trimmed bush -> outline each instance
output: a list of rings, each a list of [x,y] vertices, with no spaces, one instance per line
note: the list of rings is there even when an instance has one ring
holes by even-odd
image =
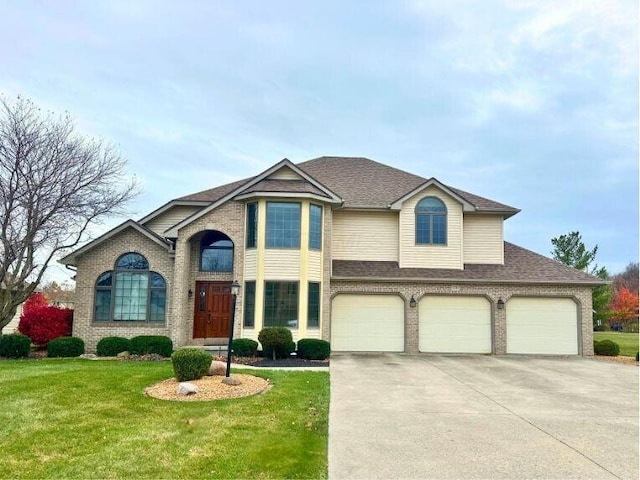
[[[165,357],[169,357],[172,355],[173,347],[172,341],[169,337],[163,336],[135,336],[130,341],[130,348],[129,352],[136,355],[157,354]]]
[[[212,356],[205,351],[193,348],[183,348],[172,353],[171,357],[174,373],[177,380],[181,382],[199,379],[208,374],[212,361]]]
[[[594,341],[594,351],[595,355],[612,356],[618,356],[620,352],[620,349],[618,344],[610,340],[604,340],[600,341]]]
[[[328,358],[330,354],[330,343],[327,341],[319,339],[310,339],[306,338],[298,341],[297,348],[297,352],[299,357],[311,360],[324,360]]]
[[[122,337],[113,336],[109,337],[105,337],[100,340],[97,345],[97,356],[117,356],[119,353],[130,350],[131,343],[129,339]]]
[[[607,331],[609,330],[609,326],[605,324],[601,324],[603,325],[598,325],[594,326],[593,331],[596,332],[602,332]]]
[[[82,339],[75,337],[60,337],[50,341],[47,345],[47,353],[48,357],[77,357],[85,353],[85,347],[84,342]]]
[[[266,358],[281,359],[288,358],[291,353],[295,351],[295,344],[292,339],[291,331],[285,327],[269,327],[260,331],[258,338],[259,341],[262,346],[265,359]]]
[[[252,357],[256,356],[258,346],[258,342],[250,339],[234,339],[232,342],[232,354],[242,357]]]
[[[9,334],[0,336],[0,356],[10,358],[21,358],[29,356],[31,341],[28,337],[20,334]]]

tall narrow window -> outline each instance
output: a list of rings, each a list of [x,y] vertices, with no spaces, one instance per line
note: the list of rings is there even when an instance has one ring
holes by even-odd
[[[272,248],[300,248],[300,230],[301,206],[299,203],[267,202],[266,246]]]
[[[203,236],[201,242],[201,253],[200,270],[211,272],[231,272],[233,268],[233,242],[223,233],[216,231],[211,231]]]
[[[244,328],[254,328],[255,306],[255,297],[256,281],[247,281],[245,283],[244,302],[245,300],[244,309]]]
[[[298,328],[298,282],[265,282],[264,305],[264,327],[281,326],[293,328]]]
[[[149,270],[149,263],[145,257],[137,253],[127,253],[118,258],[113,271],[105,272],[99,276],[96,282],[94,313],[95,322],[110,321],[164,322],[166,313],[166,280],[159,274]]]
[[[308,285],[308,300],[307,323],[308,328],[315,328],[319,327],[320,305],[320,283],[310,282]]]
[[[426,197],[419,201],[415,209],[416,227],[416,244],[426,244],[443,245],[447,243],[447,212],[446,207],[442,201],[435,197]]]
[[[246,238],[246,248],[255,248],[257,244],[257,229],[258,215],[258,203],[248,203],[247,206]]]
[[[309,218],[309,248],[312,249],[320,250],[322,245],[322,207],[317,205],[310,205]]]

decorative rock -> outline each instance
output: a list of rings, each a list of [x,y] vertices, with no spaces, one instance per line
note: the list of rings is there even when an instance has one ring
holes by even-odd
[[[128,351],[124,351],[117,354],[117,358],[129,358],[130,354]]]
[[[182,382],[178,385],[177,392],[180,395],[189,395],[196,394],[199,390],[197,386],[191,383],[187,382]]]
[[[221,376],[226,374],[226,365],[224,362],[213,360],[211,364],[209,372],[209,376]]]
[[[87,353],[79,356],[79,358],[92,359],[93,359],[97,358],[97,354]]]
[[[237,386],[242,384],[242,382],[238,379],[234,377],[230,376],[231,377],[226,377],[222,379],[222,383],[228,385],[233,386]]]

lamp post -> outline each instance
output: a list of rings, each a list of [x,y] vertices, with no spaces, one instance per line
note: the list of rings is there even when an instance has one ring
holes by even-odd
[[[230,376],[231,357],[233,337],[234,331],[235,318],[236,306],[237,295],[239,294],[241,286],[235,279],[231,286],[232,302],[231,321],[229,337],[228,349],[227,354],[226,375],[225,376],[227,380]]]

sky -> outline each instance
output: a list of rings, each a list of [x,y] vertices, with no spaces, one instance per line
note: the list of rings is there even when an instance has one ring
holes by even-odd
[[[505,222],[505,240],[550,257],[552,238],[578,230],[588,248],[598,245],[597,263],[616,274],[638,258],[638,2],[634,0],[410,1],[67,1],[0,0],[0,94],[9,99],[21,94],[47,110],[71,113],[79,133],[102,138],[117,145],[143,190],[131,204],[128,217],[139,219],[168,200],[260,173],[285,157],[296,163],[324,155],[366,157],[523,210]],[[71,278],[62,266],[56,265],[47,273],[50,280]],[[125,220],[112,217],[92,232],[97,236]]]

